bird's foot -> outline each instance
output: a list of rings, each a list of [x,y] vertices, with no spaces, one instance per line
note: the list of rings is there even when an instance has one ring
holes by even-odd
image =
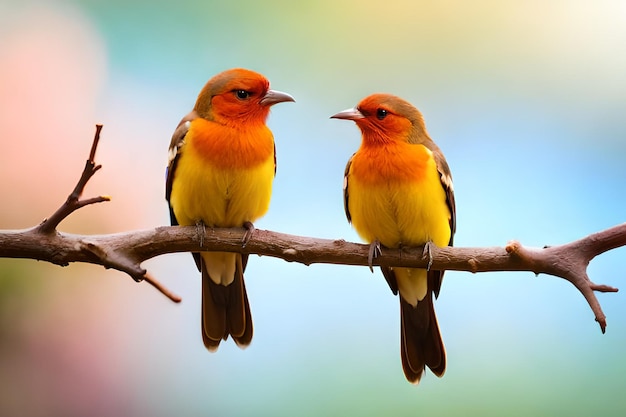
[[[246,230],[242,239],[242,247],[246,248],[245,247],[251,238],[255,230],[255,227],[252,222],[248,221],[244,222],[243,226]]]
[[[381,246],[380,242],[378,240],[374,240],[370,245],[368,257],[368,263],[370,271],[373,272],[373,260],[379,256],[382,255]]]
[[[422,257],[428,257],[427,272],[431,269],[433,263],[432,248],[433,242],[429,241],[425,243],[423,252]]]
[[[195,225],[196,227],[196,232],[198,239],[200,243],[200,247],[203,247],[204,243],[204,239],[206,235],[206,227],[203,221],[202,220],[198,220]]]

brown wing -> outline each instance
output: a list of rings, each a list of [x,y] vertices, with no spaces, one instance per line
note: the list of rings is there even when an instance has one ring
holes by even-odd
[[[351,215],[349,211],[349,191],[348,186],[349,178],[349,172],[354,155],[354,153],[349,160],[346,166],[344,174],[343,187],[344,204],[344,208],[347,219],[350,224],[351,222]]]
[[[446,200],[450,214],[450,218],[449,222],[451,232],[448,246],[453,246],[453,240],[456,227],[456,211],[453,184],[450,169],[440,149],[435,144],[435,149],[433,150],[433,154],[440,177],[441,183],[446,195]],[[428,276],[428,285],[433,291],[436,298],[438,297],[443,277],[444,271],[438,271],[430,270]]]
[[[442,185],[446,194],[446,199],[448,207],[450,211],[450,221],[451,237],[448,245],[453,247],[453,239],[456,229],[456,211],[453,185],[451,173],[448,165],[442,152],[438,148],[433,153],[434,157],[440,177]]]
[[[196,111],[192,111],[181,120],[174,132],[169,146],[168,155],[168,165],[166,169],[166,176],[165,197],[169,205],[171,225],[178,225],[178,222],[174,214],[170,201],[173,181],[181,149],[185,142],[185,137],[189,128],[191,121],[197,117]]]
[[[165,197],[168,203],[169,208],[171,225],[175,226],[179,225],[172,206],[170,200],[173,182],[181,150],[185,142],[185,137],[189,129],[191,121],[198,117],[196,112],[192,111],[181,120],[174,132],[169,146],[168,155],[168,165],[166,169],[166,176]],[[192,253],[194,260],[199,271],[201,271],[201,258],[199,253]]]

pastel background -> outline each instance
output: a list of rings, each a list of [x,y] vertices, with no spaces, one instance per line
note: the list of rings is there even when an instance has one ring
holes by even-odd
[[[298,102],[274,106],[269,121],[277,143],[278,169],[270,212],[256,226],[287,233],[359,241],[344,217],[341,192],[344,164],[359,145],[359,130],[351,123],[328,118],[374,92],[391,92],[410,100],[423,111],[430,133],[444,151],[454,174],[458,213],[457,246],[501,246],[513,238],[531,246],[563,243],[626,221],[626,3],[615,0],[581,1],[371,1],[367,0],[263,1],[0,0],[0,230],[31,227],[53,212],[72,189],[87,157],[96,122],[105,124],[96,160],[104,167],[88,185],[85,196],[111,194],[112,201],[80,210],[60,225],[62,231],[87,234],[117,232],[169,224],[164,194],[164,170],[170,135],[208,78],[227,68],[243,66],[266,74],[275,89],[291,93]],[[119,272],[81,263],[62,268],[37,261],[0,259],[0,416],[342,416],[346,415],[617,416],[626,413],[626,301],[623,293],[598,295],[609,321],[603,336],[582,296],[565,280],[527,273],[447,273],[436,308],[448,354],[448,368],[443,380],[427,374],[417,388],[404,381],[399,359],[399,307],[381,276],[359,267],[294,264],[266,257],[251,257],[246,277],[256,332],[251,346],[242,352],[229,340],[213,355],[204,350],[200,334],[200,279],[189,254],[162,256],[143,265],[184,299],[178,306]],[[624,248],[597,257],[588,268],[593,281],[626,289]]]

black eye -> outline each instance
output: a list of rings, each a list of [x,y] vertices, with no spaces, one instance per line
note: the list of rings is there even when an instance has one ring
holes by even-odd
[[[384,119],[387,115],[388,114],[387,110],[380,108],[378,108],[376,113],[376,117],[380,120]]]
[[[236,97],[241,100],[244,100],[250,97],[250,92],[249,92],[245,90],[236,90],[235,93]]]

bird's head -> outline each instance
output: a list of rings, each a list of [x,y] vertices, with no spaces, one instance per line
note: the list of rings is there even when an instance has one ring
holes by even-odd
[[[376,143],[399,140],[415,143],[422,143],[428,136],[426,131],[422,114],[413,105],[399,97],[389,94],[378,93],[369,96],[360,101],[355,108],[348,109],[331,116],[331,118],[353,120],[363,133],[363,141],[369,143]]]
[[[225,124],[236,123],[265,123],[271,106],[280,102],[295,101],[291,95],[278,91],[269,89],[269,82],[263,75],[247,69],[236,68],[228,70],[216,75],[208,81],[201,91],[196,102],[194,109],[200,117]]]

